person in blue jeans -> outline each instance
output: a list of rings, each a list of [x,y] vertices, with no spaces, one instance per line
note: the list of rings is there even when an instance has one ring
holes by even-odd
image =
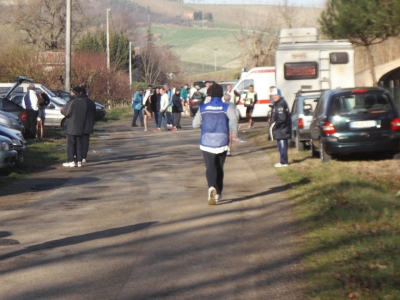
[[[275,164],[274,167],[288,167],[288,142],[291,138],[291,118],[289,108],[287,103],[284,98],[280,96],[277,88],[273,88],[271,92],[272,97],[274,101],[272,112],[271,120],[270,131],[271,140],[276,140],[278,148],[280,155],[280,162]]]
[[[132,99],[132,108],[134,109],[134,113],[132,123],[132,127],[138,127],[138,125],[136,123],[138,117],[139,117],[141,125],[141,127],[144,127],[144,121],[142,111],[142,104],[144,91],[143,88],[141,88],[137,91],[136,91]]]

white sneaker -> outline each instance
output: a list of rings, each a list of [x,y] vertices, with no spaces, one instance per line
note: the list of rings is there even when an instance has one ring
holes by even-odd
[[[215,199],[217,194],[217,192],[215,188],[214,187],[210,187],[208,190],[208,204],[211,205],[215,205],[217,204]]]
[[[82,161],[82,163],[86,163],[87,162],[85,158],[83,158]]]
[[[218,200],[219,202],[222,198],[222,194],[216,194],[215,197],[215,204],[218,204]]]
[[[278,168],[283,167],[287,167],[288,165],[289,164],[285,164],[277,163],[273,166]]]
[[[76,166],[75,162],[65,162],[67,163],[63,163],[62,166],[65,167],[75,167]]]
[[[78,162],[77,165],[77,167],[82,167],[82,162]]]

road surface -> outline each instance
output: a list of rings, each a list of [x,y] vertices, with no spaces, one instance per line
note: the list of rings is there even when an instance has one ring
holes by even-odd
[[[216,206],[207,206],[207,188],[201,151],[198,147],[199,131],[191,128],[191,118],[182,118],[183,131],[155,133],[130,127],[130,119],[106,125],[96,131],[97,141],[91,148],[85,167],[65,169],[59,165],[41,172],[1,190],[0,207],[0,299],[194,299],[302,299],[303,278],[297,228],[284,189],[262,147],[257,147],[249,141],[234,144],[233,156],[227,158],[225,169],[225,187],[221,203]],[[258,122],[254,131],[260,130],[266,124]],[[240,130],[241,138],[248,140],[247,134]]]

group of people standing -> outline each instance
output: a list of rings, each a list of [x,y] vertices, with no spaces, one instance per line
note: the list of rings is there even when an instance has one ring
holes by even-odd
[[[82,167],[82,163],[86,162],[88,153],[90,136],[93,132],[96,111],[96,107],[94,102],[90,100],[84,87],[77,86],[71,89],[71,98],[61,110],[61,112],[65,117],[65,123],[64,127],[66,135],[67,145],[67,162],[62,164],[65,167]]]

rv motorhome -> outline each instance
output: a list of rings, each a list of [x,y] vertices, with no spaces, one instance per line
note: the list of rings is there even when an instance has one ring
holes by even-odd
[[[242,98],[249,89],[250,84],[254,86],[254,90],[257,94],[258,100],[254,107],[252,117],[266,117],[269,110],[270,99],[270,95],[269,86],[275,86],[275,67],[271,66],[264,67],[259,67],[253,68],[244,73],[232,89],[240,93],[240,101],[237,102],[237,110],[239,118],[246,118],[246,108],[243,103]]]
[[[350,87],[354,87],[355,83],[354,68],[354,50],[352,44],[346,40],[318,40],[317,28],[293,28],[280,30],[279,42],[276,52],[275,64],[276,68],[276,80],[277,86],[281,91],[290,108],[295,98],[295,94],[300,90],[321,90]]]

